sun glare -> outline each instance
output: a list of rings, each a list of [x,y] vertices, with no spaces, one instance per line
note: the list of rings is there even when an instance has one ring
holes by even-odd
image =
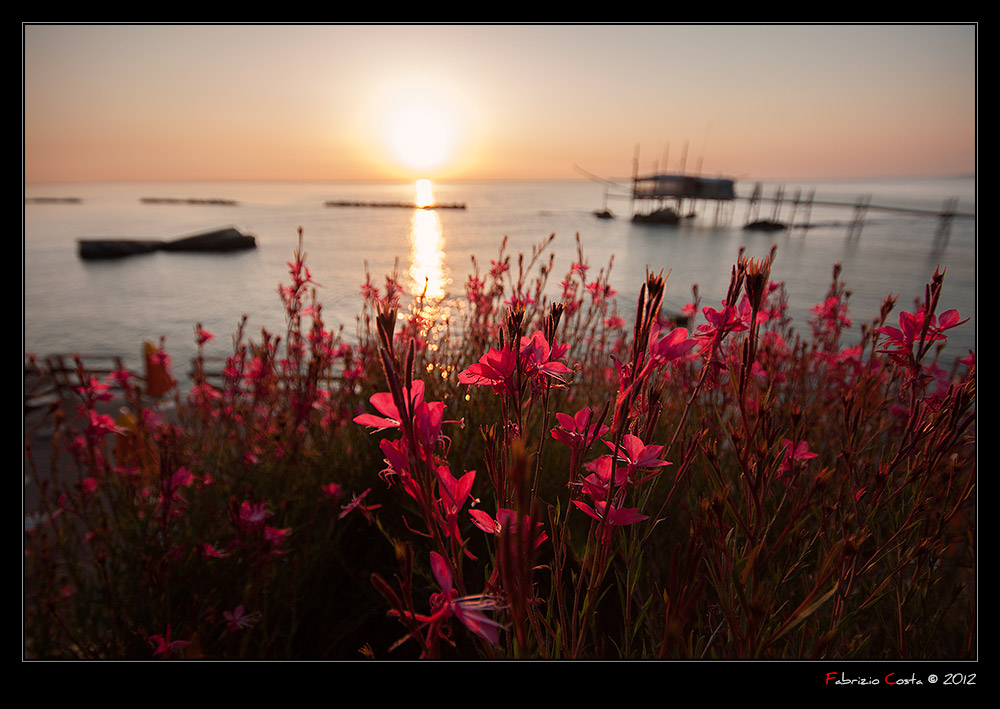
[[[457,137],[457,124],[454,112],[443,101],[425,93],[414,93],[403,98],[386,112],[384,128],[386,141],[395,158],[410,168],[418,170],[430,170],[441,166],[453,155]]]
[[[422,208],[430,206],[435,203],[433,192],[433,187],[432,182],[428,179],[418,179],[415,184],[415,206]]]

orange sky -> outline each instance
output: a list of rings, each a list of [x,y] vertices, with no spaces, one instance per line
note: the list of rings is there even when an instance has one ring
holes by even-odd
[[[502,25],[400,26],[310,25],[24,25],[24,177],[27,182],[94,180],[302,180],[579,178],[575,165],[605,177],[628,176],[637,143],[643,172],[666,159],[669,170],[685,170],[755,179],[820,178],[973,173],[976,159],[976,25]]]

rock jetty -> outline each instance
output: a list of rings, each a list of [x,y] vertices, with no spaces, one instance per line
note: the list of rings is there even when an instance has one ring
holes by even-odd
[[[365,201],[343,200],[331,200],[325,202],[325,207],[353,207],[376,208],[393,208],[416,209],[432,210],[441,209],[457,209],[462,210],[466,209],[465,203],[434,203],[426,205],[418,205],[412,202],[390,201]]]

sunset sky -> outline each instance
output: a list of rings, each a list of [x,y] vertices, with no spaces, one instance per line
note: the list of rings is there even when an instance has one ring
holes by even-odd
[[[24,181],[29,182],[96,180],[245,180],[514,179],[574,179],[581,176],[574,166],[605,177],[629,176],[635,145],[640,145],[639,170],[679,170],[687,145],[685,170],[761,180],[974,173],[976,162],[976,25],[190,25],[28,25],[23,26]]]

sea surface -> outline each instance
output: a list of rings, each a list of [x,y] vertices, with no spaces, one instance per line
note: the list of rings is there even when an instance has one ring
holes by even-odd
[[[519,182],[443,182],[432,185],[438,203],[464,203],[467,208],[430,210],[325,206],[326,201],[414,202],[414,183],[272,182],[26,184],[23,217],[23,345],[25,354],[74,353],[123,356],[129,367],[141,368],[142,343],[163,338],[180,374],[195,353],[194,328],[198,322],[215,335],[207,354],[227,356],[241,315],[249,315],[248,334],[257,338],[261,326],[280,334],[285,324],[277,287],[290,282],[288,268],[302,227],[307,267],[318,284],[327,326],[344,325],[344,340],[354,340],[366,268],[378,282],[395,268],[405,284],[460,297],[476,256],[484,272],[507,236],[509,254],[525,253],[554,233],[554,289],[577,258],[576,233],[593,276],[613,259],[611,278],[623,313],[632,308],[647,269],[668,273],[665,307],[676,312],[691,299],[692,286],[698,285],[703,305],[718,306],[741,247],[749,257],[765,257],[773,245],[778,246],[771,279],[785,282],[792,316],[801,332],[808,332],[809,309],[824,299],[836,262],[849,289],[855,331],[875,317],[885,296],[898,295],[897,309],[911,310],[937,266],[947,270],[939,312],[954,307],[971,320],[950,334],[947,356],[963,356],[976,348],[977,234],[975,218],[954,218],[945,237],[938,233],[940,219],[877,209],[885,205],[940,211],[946,200],[956,197],[958,213],[975,215],[977,190],[974,177],[853,181],[764,183],[758,218],[812,223],[812,228],[765,232],[743,230],[751,204],[740,198],[719,212],[713,202],[696,205],[698,216],[674,226],[638,225],[629,220],[631,205],[621,192],[595,180]],[[171,239],[231,225],[257,237],[257,250],[224,254],[153,253],[111,261],[84,261],[78,257],[77,240],[85,238]],[[814,194],[814,199],[852,204],[863,195],[871,202],[860,234],[851,234],[853,208],[813,205],[807,216],[801,204],[793,217],[792,198]],[[756,182],[738,182],[737,194],[748,198]],[[618,218],[598,220],[593,213],[606,205]],[[77,198],[74,202],[34,203],[33,198]],[[229,200],[235,205],[192,204],[187,200]],[[772,200],[783,186],[784,200],[779,207]],[[182,201],[151,204],[145,197]]]

